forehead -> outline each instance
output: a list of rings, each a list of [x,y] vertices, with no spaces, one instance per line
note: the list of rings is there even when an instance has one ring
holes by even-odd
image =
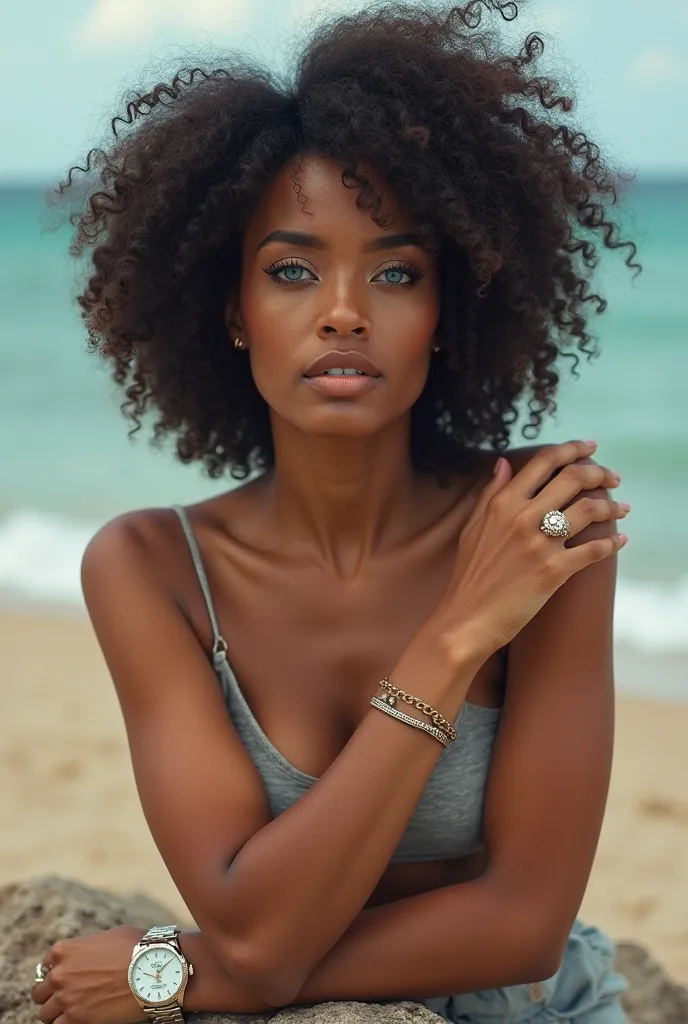
[[[256,240],[277,227],[289,227],[321,234],[339,236],[343,233],[371,238],[383,231],[371,218],[371,211],[356,206],[359,188],[345,186],[342,181],[343,166],[330,158],[314,155],[304,155],[286,165],[273,180],[263,196],[252,218],[247,231],[247,241]],[[380,200],[385,225],[396,230],[408,230],[413,226],[410,218],[380,174],[368,166],[360,165],[359,170],[365,173]]]

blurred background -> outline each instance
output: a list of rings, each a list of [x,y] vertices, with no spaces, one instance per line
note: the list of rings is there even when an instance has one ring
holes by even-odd
[[[11,700],[1,745],[9,782],[2,795],[13,823],[0,841],[0,881],[34,870],[58,870],[106,885],[144,885],[173,904],[177,898],[148,838],[135,800],[118,712],[82,611],[79,560],[88,538],[103,521],[131,507],[193,501],[229,485],[205,480],[198,469],[176,464],[170,451],[150,449],[142,432],[132,444],[108,376],[94,358],[85,355],[85,335],[75,302],[75,268],[67,253],[69,230],[45,231],[52,219],[43,194],[108,133],[110,117],[123,111],[122,94],[158,82],[158,65],[192,66],[197,49],[242,46],[275,68],[286,62],[314,13],[338,8],[297,0],[70,0],[62,5],[36,0],[31,4],[3,4],[0,79],[5,100],[0,120],[0,680]],[[572,120],[600,144],[609,163],[636,175],[617,216],[624,234],[637,242],[644,273],[635,281],[618,254],[604,256],[597,280],[610,308],[593,322],[603,355],[563,382],[557,419],[547,422],[539,441],[597,437],[600,460],[622,473],[619,497],[634,506],[625,526],[631,541],[621,556],[616,625],[620,736],[611,806],[588,900],[614,933],[648,935],[674,969],[688,980],[688,807],[679,779],[688,777],[688,542],[682,517],[688,498],[688,136],[685,130],[685,97],[688,86],[688,2],[678,0],[650,18],[638,0],[532,0],[505,34],[519,43],[532,28],[541,31],[547,44],[541,70],[553,73],[579,100]],[[48,772],[56,787],[47,793],[41,782]],[[126,859],[135,844],[138,860]]]

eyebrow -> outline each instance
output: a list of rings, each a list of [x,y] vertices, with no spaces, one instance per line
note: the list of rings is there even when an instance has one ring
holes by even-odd
[[[280,242],[320,250],[325,250],[329,248],[326,242],[318,235],[283,229],[277,229],[266,235],[257,247],[256,251],[273,242]],[[364,245],[362,251],[366,253],[390,249],[410,245],[425,248],[419,236],[412,232],[406,232],[389,235],[381,235],[373,241]]]

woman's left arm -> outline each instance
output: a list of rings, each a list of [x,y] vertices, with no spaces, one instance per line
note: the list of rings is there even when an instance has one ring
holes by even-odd
[[[364,910],[300,988],[295,1003],[348,999],[422,998],[541,980],[556,972],[589,878],[604,815],[612,761],[614,721],[613,655],[613,610],[616,573],[616,555],[574,574],[510,644],[505,704],[496,742],[486,796],[484,830],[488,867],[477,880],[450,886]],[[571,545],[618,531],[614,520],[592,525],[566,543]],[[587,491],[585,497],[603,497],[607,492]]]

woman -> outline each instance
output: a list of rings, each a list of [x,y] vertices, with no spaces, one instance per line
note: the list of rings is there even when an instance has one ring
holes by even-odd
[[[141,802],[154,838],[199,930],[155,933],[153,952],[137,945],[143,933],[125,928],[58,944],[46,953],[34,994],[42,1021],[181,1020],[188,1010],[241,1012],[333,1000],[419,1000],[451,1021],[574,1021],[578,1024],[621,1024],[623,979],[612,971],[612,944],[601,932],[576,920],[598,841],[609,781],[613,727],[612,613],[617,553],[626,541],[616,524],[630,509],[612,498],[619,474],[593,461],[594,441],[509,448],[517,399],[528,398],[531,437],[555,406],[558,357],[568,344],[593,353],[586,313],[605,309],[588,283],[599,249],[628,247],[605,212],[618,187],[592,143],[556,120],[573,105],[533,69],[542,41],[532,35],[513,57],[479,23],[486,10],[511,20],[516,6],[475,2],[443,11],[392,5],[332,21],[315,32],[286,85],[236,55],[228,71],[180,75],[127,105],[130,132],[92,157],[104,187],[91,191],[71,252],[93,245],[93,273],[80,299],[92,344],[111,364],[136,430],[149,407],[158,410],[154,435],[176,434],[178,458],[250,482],[191,507],[136,510],[109,522],[91,541],[83,561],[84,596],[122,705]],[[168,963],[180,980],[164,982]]]

